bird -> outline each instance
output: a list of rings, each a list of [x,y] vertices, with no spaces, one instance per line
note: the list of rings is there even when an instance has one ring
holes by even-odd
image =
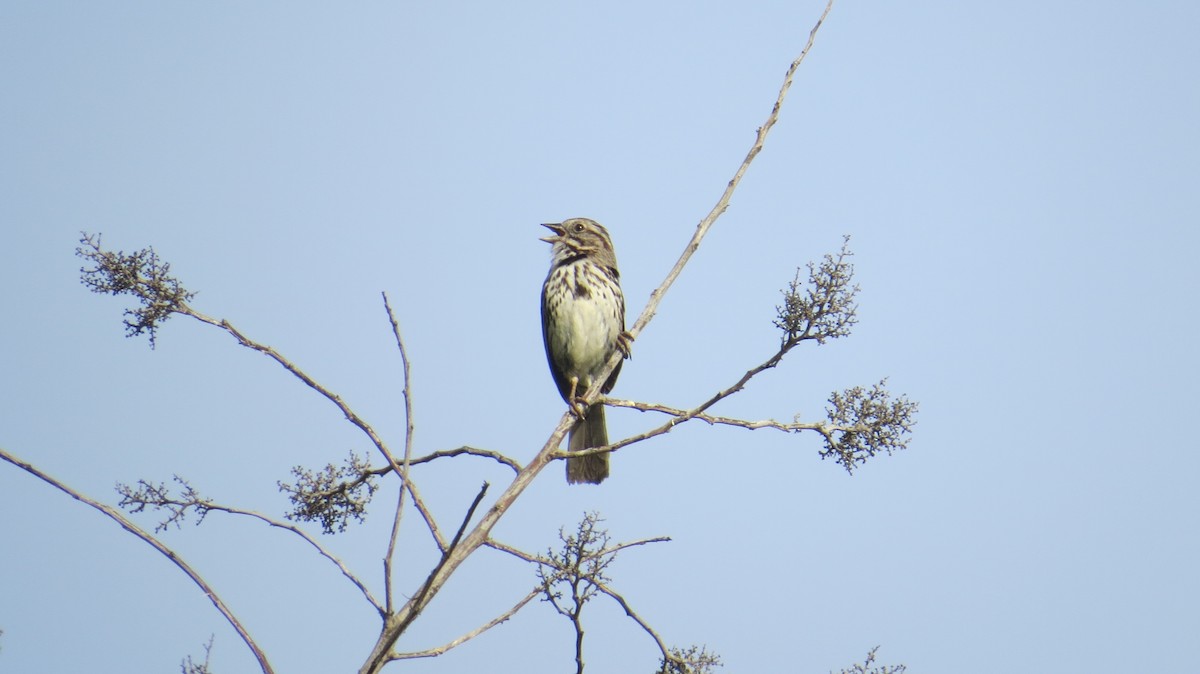
[[[625,330],[625,310],[616,257],[608,230],[596,221],[585,218],[571,218],[558,223],[543,223],[553,234],[540,239],[552,245],[552,262],[542,288],[541,311],[544,345],[550,370],[561,396],[580,418],[570,431],[568,450],[572,453],[609,444],[603,403],[584,405],[579,399],[614,353],[619,350],[625,359],[629,357],[631,337]],[[609,453],[599,453],[566,460],[567,483],[599,484],[609,476]],[[620,361],[602,386],[600,391],[607,395],[613,388],[621,369]]]

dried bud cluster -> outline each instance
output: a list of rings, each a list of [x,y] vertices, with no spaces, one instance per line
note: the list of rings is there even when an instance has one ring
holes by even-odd
[[[95,293],[117,295],[128,294],[138,299],[142,308],[126,310],[124,322],[128,338],[148,332],[151,348],[155,346],[158,326],[173,313],[182,311],[186,302],[194,297],[195,293],[187,291],[177,279],[169,275],[170,264],[162,262],[152,247],[139,250],[127,255],[122,251],[106,251],[101,248],[101,236],[83,233],[75,255],[96,266],[80,268],[82,283]]]
[[[723,664],[718,654],[708,652],[706,647],[693,645],[685,649],[674,647],[670,649],[670,656],[662,660],[659,674],[710,674]]]
[[[854,254],[849,251],[847,235],[837,256],[827,254],[819,265],[808,263],[808,282],[802,281],[799,268],[787,290],[783,290],[784,303],[776,307],[778,316],[773,323],[784,333],[781,340],[785,350],[805,340],[815,340],[822,345],[825,340],[848,336],[853,325],[857,323],[855,297],[859,290],[857,285],[851,283],[854,269],[847,259]]]
[[[576,618],[583,605],[597,593],[596,583],[606,583],[610,581],[603,572],[615,557],[615,553],[605,553],[610,539],[607,530],[599,527],[603,520],[596,512],[585,513],[574,534],[567,534],[563,528],[558,532],[563,547],[558,551],[551,549],[547,551],[543,565],[538,565],[537,574],[542,584],[545,600],[550,602],[561,615]],[[564,593],[555,587],[561,584],[571,592],[572,606],[567,607],[559,603]]]
[[[177,529],[185,519],[188,509],[196,510],[198,526],[209,512],[212,502],[208,499],[204,498],[184,479],[175,474],[172,479],[183,489],[177,498],[164,483],[153,484],[145,480],[138,480],[135,487],[118,482],[116,490],[121,497],[118,506],[131,513],[138,513],[147,509],[168,511],[167,518],[156,524],[155,531],[161,532],[173,524]]]
[[[855,467],[881,451],[889,454],[907,447],[918,404],[909,400],[903,395],[893,400],[886,386],[886,378],[869,388],[855,387],[831,394],[827,414],[832,425],[851,429],[826,435],[825,448],[821,453],[822,459],[832,456],[851,473]]]
[[[315,471],[299,466],[293,467],[291,472],[296,479],[295,485],[280,482],[278,486],[281,492],[287,493],[293,505],[292,510],[284,516],[291,521],[319,522],[325,534],[345,531],[350,517],[360,522],[364,521],[367,507],[378,486],[374,482],[375,476],[366,458],[352,452],[341,468],[329,463],[321,470]]]

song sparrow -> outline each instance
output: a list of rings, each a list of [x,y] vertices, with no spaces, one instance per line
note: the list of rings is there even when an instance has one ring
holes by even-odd
[[[540,239],[553,245],[551,267],[543,286],[541,307],[544,344],[550,369],[562,397],[576,412],[580,419],[570,432],[569,452],[607,445],[608,441],[603,403],[584,407],[577,399],[589,388],[595,376],[617,349],[628,358],[630,336],[625,332],[624,302],[614,250],[607,230],[597,222],[583,218],[572,218],[559,223],[544,224],[554,235]],[[598,484],[609,475],[609,455],[605,453],[567,459],[567,482]],[[620,363],[600,389],[604,393],[611,392],[620,371]]]

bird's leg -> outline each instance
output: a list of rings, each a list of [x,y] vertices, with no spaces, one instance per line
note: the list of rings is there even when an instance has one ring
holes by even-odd
[[[572,410],[578,418],[583,419],[585,415],[585,408],[581,401],[577,399],[576,395],[579,382],[577,375],[570,378],[570,390],[568,398],[568,403]]]

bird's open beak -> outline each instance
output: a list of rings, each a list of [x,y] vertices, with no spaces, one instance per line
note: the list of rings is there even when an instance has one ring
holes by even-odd
[[[559,223],[542,223],[542,226],[547,228],[554,232],[554,235],[541,238],[539,240],[552,244],[556,243],[561,240],[561,238],[564,232],[562,225]]]

